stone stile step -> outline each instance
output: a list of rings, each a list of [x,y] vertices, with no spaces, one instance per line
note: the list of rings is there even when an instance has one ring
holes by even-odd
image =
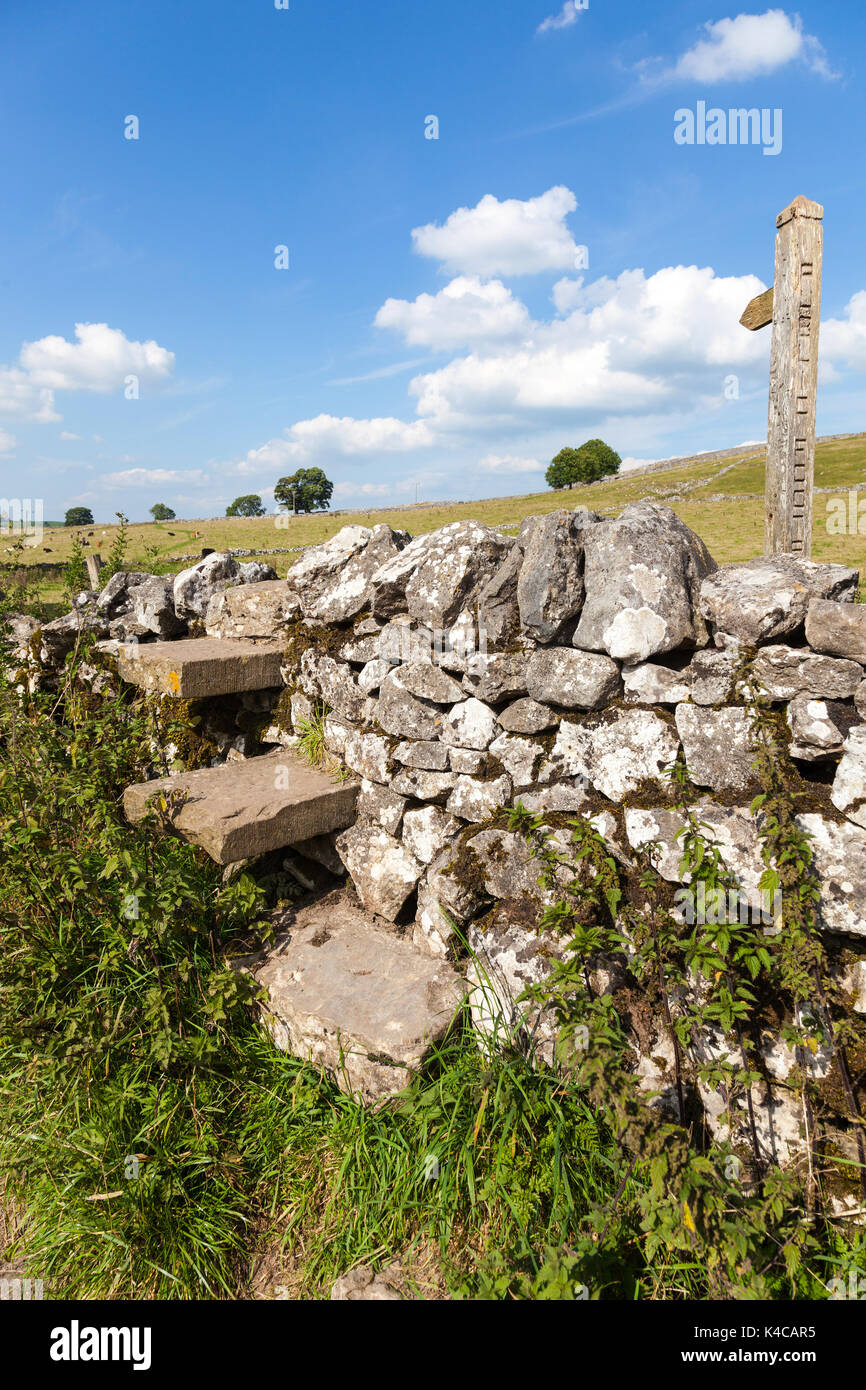
[[[184,801],[171,813],[173,828],[186,840],[204,849],[219,864],[226,865],[253,858],[354,824],[358,785],[349,781],[341,783],[322,770],[311,767],[290,750],[283,749],[244,761],[188,772],[129,786],[123,795],[125,817],[135,824],[143,819],[154,797],[170,798],[182,792]]]
[[[118,655],[119,672],[122,679],[145,690],[180,699],[199,699],[273,688],[281,684],[280,668],[283,657],[283,642],[206,637],[202,638],[138,644],[127,642],[120,647]]]

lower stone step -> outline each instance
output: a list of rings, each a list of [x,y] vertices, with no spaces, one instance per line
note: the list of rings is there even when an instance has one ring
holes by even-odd
[[[341,890],[295,913],[289,929],[251,970],[268,995],[263,1018],[278,1047],[326,1072],[343,1091],[369,1103],[395,1095],[407,1086],[434,1044],[446,1035],[462,1003],[463,981],[446,961],[427,956],[350,905]]]
[[[152,797],[182,792],[186,799],[172,815],[173,827],[188,841],[205,849],[216,862],[225,866],[347,827],[354,822],[358,785],[337,782],[329,774],[312,767],[288,749],[280,749],[272,754],[132,785],[124,793],[123,806],[127,818],[134,823],[143,819]]]
[[[125,642],[118,650],[118,665],[121,679],[144,689],[180,699],[197,699],[273,688],[281,684],[280,668],[283,657],[283,643],[278,641],[227,640],[207,636],[203,638],[138,644]]]

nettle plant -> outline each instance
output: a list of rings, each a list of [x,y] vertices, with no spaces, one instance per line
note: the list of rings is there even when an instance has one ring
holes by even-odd
[[[838,1238],[818,1225],[818,1140],[808,1067],[797,1067],[786,1084],[799,1088],[811,1155],[806,1175],[771,1163],[762,1147],[756,1111],[756,1087],[769,1088],[758,1051],[769,1000],[787,1016],[781,1037],[803,1057],[814,1055],[820,1038],[831,1047],[857,1137],[861,1188],[866,1180],[863,1128],[847,1049],[863,1043],[862,1029],[844,1013],[817,926],[818,889],[808,835],[796,824],[796,800],[771,708],[745,660],[738,677],[750,711],[756,770],[765,790],[753,801],[766,867],[760,885],[763,901],[760,911],[740,911],[737,884],[694,809],[698,794],[682,761],[669,770],[681,816],[679,876],[704,903],[729,904],[735,909],[685,914],[674,910],[672,891],[652,866],[652,844],[642,850],[630,882],[599,831],[587,819],[572,821],[570,845],[520,806],[509,815],[509,828],[523,835],[541,868],[539,883],[557,900],[544,910],[539,930],[559,936],[563,948],[548,978],[526,990],[520,1000],[555,1012],[558,1024],[557,1058],[614,1134],[624,1153],[622,1180],[611,1209],[597,1211],[592,1230],[571,1252],[580,1258],[571,1271],[591,1286],[607,1277],[616,1242],[607,1238],[637,1220],[649,1262],[670,1260],[676,1251],[703,1264],[712,1296],[763,1298],[783,1280],[801,1291],[824,1287],[816,1270]],[[635,1049],[627,1031],[628,1006],[617,1008],[616,994],[628,1002],[632,993],[643,998],[666,1032],[673,1073],[667,1110],[641,1089],[635,1071]],[[693,1093],[701,1087],[724,1097],[730,1136],[725,1143],[710,1143]],[[601,990],[599,972],[620,972],[622,990]],[[745,1114],[748,1148],[737,1147],[734,1136]]]
[[[116,512],[118,527],[109,549],[105,564],[100,572],[100,585],[103,589],[110,579],[116,574],[126,568],[129,545],[128,519],[122,512]]]
[[[841,1084],[857,1147],[861,1199],[866,1205],[866,1141],[850,1053],[858,1048],[862,1059],[866,1039],[863,1026],[845,1010],[837,982],[830,971],[826,947],[819,930],[820,885],[814,867],[810,836],[796,821],[797,810],[790,759],[776,737],[772,709],[747,662],[741,674],[752,713],[752,732],[756,755],[755,765],[764,789],[751,805],[753,814],[759,815],[758,827],[766,869],[761,884],[767,891],[780,892],[783,904],[783,928],[778,937],[779,986],[791,1007],[791,1016],[781,1036],[805,1063],[821,1042],[829,1047]],[[810,1149],[809,1196],[814,1201],[814,1171],[818,1139],[807,1065],[801,1066],[803,1108]]]

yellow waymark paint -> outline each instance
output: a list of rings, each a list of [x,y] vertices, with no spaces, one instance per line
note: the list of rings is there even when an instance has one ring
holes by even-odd
[[[168,681],[171,693],[178,694],[180,687],[179,677],[177,672],[171,671],[168,675]]]

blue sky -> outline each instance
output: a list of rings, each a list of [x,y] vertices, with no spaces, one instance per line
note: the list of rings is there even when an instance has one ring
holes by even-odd
[[[630,461],[719,448],[765,437],[769,332],[749,334],[736,322],[746,301],[771,281],[775,215],[799,192],[826,205],[820,434],[865,429],[866,250],[862,233],[864,108],[857,64],[866,36],[866,11],[851,0],[741,10],[736,3],[539,0],[369,0],[349,6],[330,0],[190,0],[1,0],[0,22],[0,493],[43,497],[47,518],[83,501],[104,521],[120,509],[139,520],[160,500],[185,517],[218,516],[237,494],[258,490],[271,507],[273,482],[303,465],[324,467],[340,507],[528,492],[543,486],[543,469],[559,448],[600,434]],[[675,112],[706,107],[782,110],[782,150],[766,155],[761,145],[675,143]],[[288,247],[288,269],[276,268],[279,246]]]

